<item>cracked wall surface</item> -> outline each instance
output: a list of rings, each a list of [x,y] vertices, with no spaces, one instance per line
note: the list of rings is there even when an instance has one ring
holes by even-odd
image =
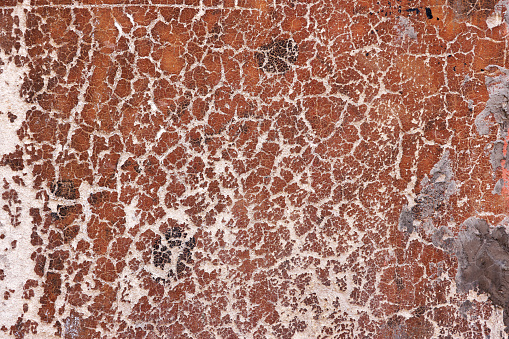
[[[0,0],[0,296],[0,337],[19,338],[506,338],[509,321],[508,233],[509,167],[506,159],[509,136],[509,64],[508,57],[509,1],[465,0],[396,1],[266,0],[81,0]]]

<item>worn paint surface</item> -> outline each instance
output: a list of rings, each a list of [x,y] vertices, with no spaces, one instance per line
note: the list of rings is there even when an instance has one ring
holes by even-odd
[[[0,231],[0,332],[2,337],[29,338],[506,338],[508,285],[505,269],[509,254],[506,229],[509,199],[509,168],[507,164],[509,76],[507,54],[509,13],[507,1],[401,1],[197,0],[107,1],[5,0],[0,3],[0,168],[1,190]]]

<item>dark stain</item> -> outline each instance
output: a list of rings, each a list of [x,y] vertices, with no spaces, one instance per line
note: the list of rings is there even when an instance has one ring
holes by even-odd
[[[163,269],[165,265],[171,263],[171,258],[167,251],[167,247],[162,247],[159,252],[158,250],[157,250],[153,252],[153,261],[155,266],[160,268]],[[158,249],[160,248],[156,247],[154,247]]]
[[[100,191],[100,192],[90,194],[88,200],[89,203],[94,206],[100,204],[104,203],[109,197],[108,193],[104,191]]]
[[[427,307],[423,305],[418,307],[417,307],[414,312],[414,316],[416,317],[420,317],[423,316],[427,309]]]
[[[257,64],[257,66],[267,73],[284,73],[290,69],[293,64],[297,61],[298,53],[298,45],[291,39],[281,40],[276,40],[259,48],[259,51],[255,53],[255,57]]]
[[[159,237],[154,243],[152,252],[153,264],[157,267],[164,270],[168,269],[166,278],[155,278],[156,281],[170,282],[172,280],[181,278],[185,273],[190,271],[190,266],[193,262],[192,255],[192,251],[196,244],[196,239],[193,237],[188,238],[187,232],[186,234],[179,225],[174,227],[170,227],[164,234],[164,237]],[[172,263],[172,257],[176,258],[174,263]],[[178,254],[176,256],[172,254]]]
[[[80,226],[78,225],[72,225],[64,228],[63,232],[64,240],[65,243],[69,243],[72,240],[78,235],[80,228]]]
[[[66,217],[76,212],[77,209],[75,205],[69,206],[67,206],[57,205],[57,212],[52,212],[51,215],[53,219],[58,220],[64,219]]]
[[[405,10],[406,12],[410,13],[414,12],[414,13],[418,14],[420,13],[420,9],[418,8],[409,8]]]
[[[404,283],[402,278],[398,276],[397,275],[395,279],[397,290],[399,291],[403,290],[405,288]]]
[[[400,325],[403,319],[401,316],[393,315],[387,322],[387,326],[391,327],[389,328],[394,328]]]
[[[136,173],[141,173],[141,169],[137,162],[133,160],[128,159],[121,165],[121,169],[124,170],[128,170],[132,168]]]
[[[175,112],[179,119],[188,108],[189,107],[191,102],[190,97],[191,96],[187,95],[179,102]]]
[[[170,241],[170,239],[175,238],[181,238],[183,235],[182,236],[182,231],[180,227],[172,227],[167,231],[164,233],[166,240]],[[184,232],[184,236],[184,238],[186,234]]]
[[[191,238],[185,243],[187,248],[188,248],[192,250],[196,245],[196,241],[194,237]]]
[[[78,198],[78,192],[74,185],[73,181],[69,180],[61,180],[51,185],[50,189],[51,191],[55,196],[64,198],[69,200],[73,200]]]
[[[61,217],[65,217],[70,214],[76,211],[76,206],[66,206],[58,205],[57,208],[58,212]]]

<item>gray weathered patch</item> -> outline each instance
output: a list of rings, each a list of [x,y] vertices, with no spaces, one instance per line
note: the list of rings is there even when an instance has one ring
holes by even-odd
[[[490,160],[493,170],[495,170],[499,167],[501,167],[501,161],[506,159],[505,158],[503,152],[504,145],[504,141],[500,140],[496,141],[491,152]]]
[[[436,231],[432,219],[438,215],[440,207],[449,200],[450,196],[456,192],[456,185],[453,179],[453,174],[449,159],[449,153],[446,149],[441,159],[433,168],[430,172],[430,178],[426,176],[421,183],[423,187],[420,193],[415,200],[416,204],[411,208],[407,205],[403,206],[399,221],[399,229],[406,232],[411,233],[418,224],[422,224],[430,233]]]
[[[499,179],[495,185],[493,191],[492,189],[492,194],[501,194],[504,185],[504,181],[503,179]]]
[[[399,34],[400,38],[404,38],[407,37],[410,39],[417,39],[417,34],[410,20],[404,16],[400,16],[399,19]]]
[[[459,311],[463,318],[467,319],[467,313],[472,307],[472,302],[468,300],[464,301],[460,307]]]
[[[475,122],[479,135],[485,135],[489,133],[489,128],[491,124],[488,119],[491,115],[499,126],[499,139],[494,146],[492,152],[492,165],[497,167],[501,164],[494,164],[493,161],[501,159],[504,156],[500,154],[503,147],[503,140],[507,135],[509,124],[509,70],[498,66],[489,66],[488,68],[491,72],[495,71],[497,75],[492,77],[486,76],[485,83],[489,93],[489,100],[487,101],[485,109],[476,117]],[[502,149],[500,145],[498,145],[502,142]]]
[[[412,233],[414,229],[414,225],[413,224],[414,220],[414,216],[411,208],[409,208],[406,204],[402,209],[399,220],[399,229],[408,233]]]
[[[449,252],[454,252],[455,246],[455,240],[449,228],[444,226],[441,226],[432,236],[432,241],[435,246]]]
[[[460,233],[456,241],[456,253],[458,260],[458,272],[456,278],[457,288],[462,291],[475,290],[481,293],[486,293],[493,304],[504,308],[504,324],[509,327],[509,237],[504,226],[492,227],[484,220],[476,218],[470,218],[465,221],[466,230]]]
[[[489,133],[489,129],[492,124],[491,116],[499,126],[498,139],[494,143],[491,151],[490,160],[493,171],[502,166],[502,162],[506,160],[504,153],[504,140],[508,137],[509,121],[509,70],[498,66],[490,66],[486,69],[495,76],[486,76],[485,82],[489,93],[489,99],[484,110],[476,117],[475,122],[477,130],[480,135],[485,135]],[[494,194],[500,194],[505,182],[500,180],[495,184]],[[509,167],[509,162],[505,161],[505,166],[507,170]]]

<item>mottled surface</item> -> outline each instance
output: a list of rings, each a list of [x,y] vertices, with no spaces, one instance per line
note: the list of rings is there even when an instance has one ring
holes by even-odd
[[[1,191],[0,230],[0,336],[12,338],[503,338],[508,295],[505,269],[509,254],[506,231],[509,196],[509,168],[506,163],[509,122],[508,1],[443,0],[439,1],[157,0],[122,1],[4,0],[0,4],[0,169]]]
[[[458,279],[458,285],[463,289],[471,289],[475,288],[482,292],[487,293],[495,305],[500,306],[504,308],[504,325],[509,325],[509,284],[509,276],[507,273],[507,265],[509,262],[509,238],[504,227],[495,228],[490,234],[490,227],[488,223],[481,219],[472,218],[467,220],[468,230],[461,233],[459,239],[458,258],[459,262]]]

